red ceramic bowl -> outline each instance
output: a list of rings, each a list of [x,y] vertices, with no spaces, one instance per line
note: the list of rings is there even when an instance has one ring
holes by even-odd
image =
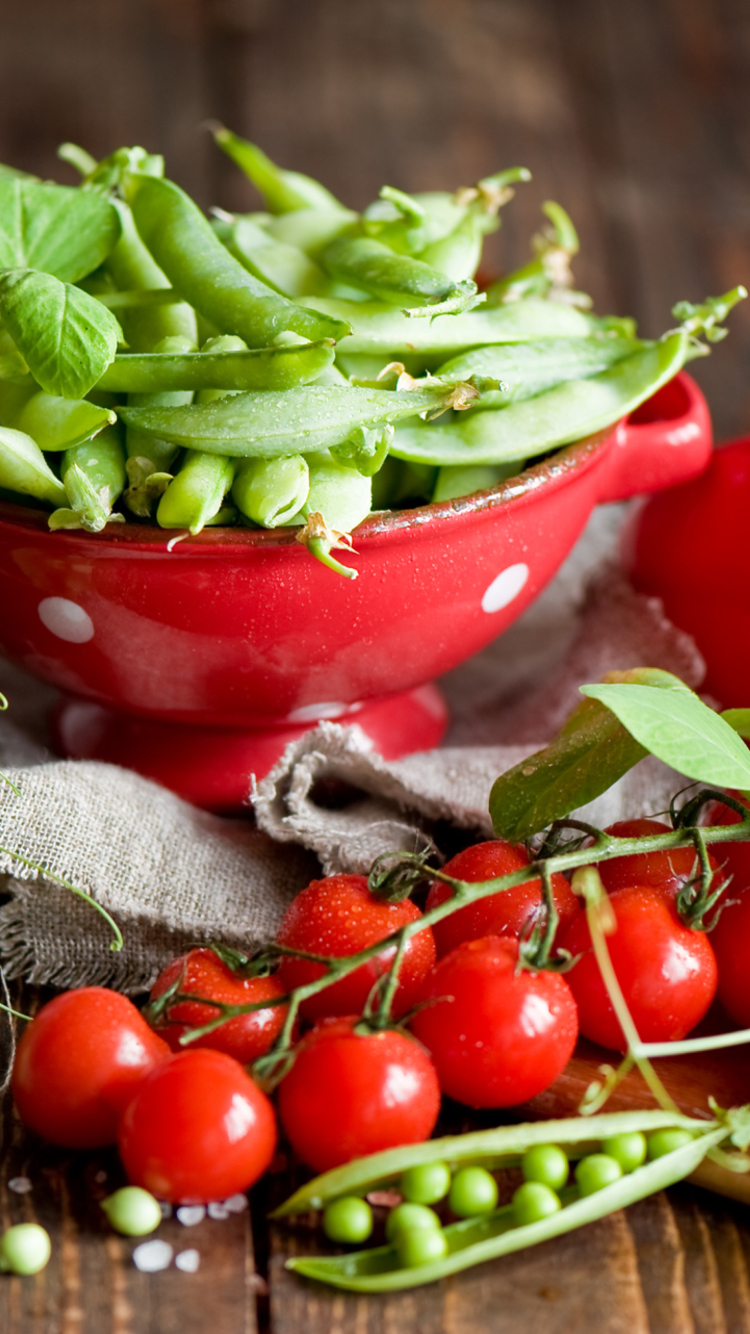
[[[542,590],[573,546],[596,503],[667,486],[701,472],[710,459],[711,431],[706,401],[692,380],[682,373],[628,419],[609,430],[570,446],[490,491],[406,512],[389,512],[368,518],[355,532],[357,580],[345,580],[318,563],[296,542],[294,530],[211,529],[166,549],[172,535],[154,527],[117,525],[96,536],[48,531],[45,513],[0,502],[0,579],[4,594],[0,652],[71,697],[57,714],[57,745],[63,754],[124,763],[209,809],[234,809],[246,799],[250,773],[264,774],[291,740],[325,717],[358,724],[387,758],[437,744],[445,725],[445,707],[430,681],[474,653],[507,628]]]

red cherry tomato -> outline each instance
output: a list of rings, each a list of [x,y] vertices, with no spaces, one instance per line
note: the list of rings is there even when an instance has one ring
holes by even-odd
[[[269,1166],[276,1146],[276,1123],[272,1104],[236,1061],[224,1053],[208,1050],[187,1051],[170,1057],[145,1080],[123,1115],[119,1135],[119,1153],[130,1181],[169,1201],[195,1204],[220,1200],[250,1187]]]
[[[731,899],[741,892],[750,887],[750,841],[715,844],[713,855],[719,866],[722,880],[732,878],[724,897]],[[739,814],[721,802],[716,801],[708,804],[704,809],[704,819],[706,824],[732,825],[740,822]],[[749,805],[738,792],[731,792],[732,796],[744,805]]]
[[[717,924],[710,934],[710,939],[716,958],[718,969],[718,996],[731,1018],[742,1028],[750,1027],[750,969],[747,964],[750,959],[750,887],[741,889],[734,894],[734,881],[728,892],[728,903],[720,913]],[[744,845],[727,845],[740,848]]]
[[[564,978],[549,972],[516,971],[519,945],[514,938],[492,936],[463,943],[440,961],[423,987],[419,1002],[430,1001],[411,1021],[412,1030],[433,1056],[442,1090],[458,1101],[474,1107],[500,1107],[517,1105],[543,1091],[558,1077],[573,1052],[578,1029],[575,1001]]]
[[[279,1117],[295,1151],[307,1165],[322,1172],[360,1156],[399,1145],[419,1142],[431,1136],[440,1107],[440,1090],[432,1060],[417,1041],[397,1030],[386,1030],[360,1035],[353,1031],[357,1018],[322,1019],[300,1042],[293,1065],[279,1086]]]
[[[65,992],[45,1005],[24,1031],[15,1059],[12,1087],[19,1113],[26,1125],[51,1142],[71,1148],[96,1148],[116,1142],[119,1115],[146,1076],[169,1056],[169,1048],[150,1028],[131,1001],[115,991],[95,986]]]
[[[277,936],[278,943],[315,954],[336,958],[353,954],[384,938],[400,927],[422,917],[419,910],[409,899],[396,904],[379,901],[369,893],[366,877],[340,873],[309,884],[293,901],[286,913]],[[337,983],[302,1003],[300,1013],[309,1020],[330,1016],[360,1014],[373,984],[387,969],[395,953],[395,946],[391,946]],[[411,1007],[422,980],[435,962],[435,944],[431,929],[426,928],[408,941],[401,965],[393,1012],[398,1018]],[[286,956],[281,962],[279,976],[285,992],[313,980],[325,973],[324,966]]]
[[[700,871],[697,855],[693,848],[687,847],[658,852],[634,854],[603,861],[597,864],[603,884],[609,893],[635,885],[651,886],[664,889],[674,897],[688,881],[694,879]],[[605,831],[617,837],[633,837],[671,832],[671,826],[656,820],[648,819],[636,819],[614,823]],[[713,857],[709,859],[714,869],[718,869],[718,864]]]
[[[237,1005],[279,998],[286,993],[276,976],[244,978],[236,974],[210,948],[199,948],[173,960],[161,973],[151,992],[152,1002],[160,997],[179,979],[179,991],[232,1005]],[[279,1005],[249,1012],[228,1020],[212,1032],[190,1043],[191,1048],[207,1047],[227,1053],[244,1065],[249,1065],[268,1050],[280,1032],[287,1008]],[[179,1039],[188,1029],[202,1026],[216,1018],[219,1012],[214,1006],[185,1001],[172,1004],[155,1027],[173,1051],[180,1051]]]
[[[639,1035],[645,1041],[659,1042],[683,1039],[709,1009],[717,988],[716,959],[706,934],[683,926],[668,894],[649,886],[633,886],[616,891],[609,899],[618,928],[606,939],[613,967]],[[592,948],[586,915],[583,911],[562,937],[561,946],[581,958],[565,976],[578,1004],[581,1033],[601,1046],[625,1051],[625,1038],[610,1002]]]
[[[542,901],[540,880],[536,879],[510,890],[503,891],[460,909],[432,927],[439,958],[466,940],[477,939],[488,935],[519,936],[529,918],[537,914]],[[444,868],[446,873],[456,878],[471,882],[493,879],[528,866],[531,860],[525,850],[500,839],[474,845],[455,856]],[[577,915],[579,908],[577,899],[564,875],[557,873],[552,876],[553,898],[560,919],[558,933]],[[452,896],[450,887],[441,882],[433,882],[425,909],[430,911]]]

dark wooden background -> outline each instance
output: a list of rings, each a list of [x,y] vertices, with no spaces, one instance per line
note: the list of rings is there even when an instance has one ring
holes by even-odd
[[[525,163],[535,175],[508,209],[490,260],[504,269],[524,259],[543,199],[556,198],[573,214],[583,245],[575,276],[600,309],[636,316],[648,336],[666,329],[676,299],[698,300],[750,279],[750,0],[2,0],[0,7],[0,160],[65,181],[73,175],[54,158],[57,142],[72,138],[100,156],[127,142],[165,152],[169,173],[206,205],[254,208],[252,190],[214,148],[201,122],[217,116],[285,164],[317,175],[348,203],[363,207],[386,182],[408,189],[453,188],[502,167]],[[96,1200],[116,1179],[116,1164],[42,1151],[25,1140],[6,1105],[2,1181],[27,1172],[36,1187],[29,1197],[1,1190],[2,1223],[38,1215],[54,1235],[54,1261],[38,1280],[0,1280],[0,1334],[236,1334],[270,1327],[274,1334],[476,1334],[480,1331],[546,1334],[733,1334],[750,1330],[750,1228],[745,1209],[684,1186],[570,1237],[415,1293],[369,1300],[330,1295],[283,1274],[284,1250],[313,1240],[266,1228],[262,1198],[249,1214],[189,1230],[167,1223],[167,1238],[202,1251],[200,1272],[140,1275],[130,1263],[131,1244],[102,1230]],[[695,373],[708,394],[719,441],[750,430],[750,311],[733,315],[730,336]],[[255,1267],[271,1279],[270,1299],[258,1293]],[[270,1178],[273,1196],[289,1188],[289,1176]]]

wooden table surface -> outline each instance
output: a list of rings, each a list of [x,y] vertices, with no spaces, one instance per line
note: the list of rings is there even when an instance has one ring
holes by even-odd
[[[362,207],[385,182],[409,189],[454,188],[504,166],[526,163],[535,175],[505,212],[503,232],[490,246],[490,263],[504,269],[523,261],[544,198],[566,205],[581,232],[577,285],[593,294],[598,309],[635,315],[647,336],[669,327],[671,305],[750,282],[750,5],[742,0],[202,0],[5,0],[0,13],[0,160],[61,179],[73,179],[54,159],[56,143],[72,138],[101,155],[128,141],[166,152],[169,172],[205,204],[254,208],[252,192],[197,127],[217,116],[288,165],[317,175],[352,205]],[[266,1208],[291,1188],[289,1170],[271,1177],[250,1212],[188,1229],[170,1220],[162,1233],[177,1249],[198,1248],[199,1272],[138,1273],[130,1258],[133,1245],[103,1229],[97,1199],[120,1180],[114,1157],[61,1154],[27,1141],[5,1099],[0,1200],[3,1224],[37,1216],[54,1238],[53,1260],[36,1280],[0,1280],[0,1334],[236,1334],[269,1329],[275,1334],[501,1334],[739,1334],[750,1329],[750,1211],[686,1184],[577,1233],[413,1293],[366,1299],[332,1294],[283,1272],[285,1254],[315,1245],[312,1233],[267,1225]],[[730,318],[731,335],[695,373],[709,397],[719,441],[750,430],[750,312],[742,308]],[[5,1183],[22,1174],[33,1180],[32,1194],[16,1195]]]

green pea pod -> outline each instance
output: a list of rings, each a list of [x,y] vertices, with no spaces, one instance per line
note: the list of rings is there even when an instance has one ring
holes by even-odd
[[[116,427],[107,427],[94,438],[85,441],[67,450],[62,457],[61,474],[67,496],[68,504],[56,510],[49,518],[49,528],[54,529],[82,529],[94,533],[102,531],[109,521],[123,522],[124,516],[112,513],[112,506],[122,493],[126,481],[125,458],[120,429]]]
[[[105,427],[116,422],[116,414],[110,409],[100,407],[86,400],[65,399],[40,391],[31,396],[26,402],[14,423],[15,428],[31,436],[43,451],[64,451],[95,435]]]
[[[153,292],[171,290],[169,280],[157,264],[139,236],[129,207],[122,200],[113,200],[120,218],[121,234],[116,246],[103,265],[117,288],[124,292],[148,291]],[[152,351],[156,343],[166,337],[177,336],[184,337],[194,344],[197,339],[196,314],[186,302],[172,304],[145,306],[125,306],[118,309],[118,315],[128,347],[132,353]]]
[[[198,207],[187,194],[170,181],[135,174],[128,178],[126,192],[140,236],[177,291],[221,331],[240,335],[250,347],[267,347],[279,332],[289,329],[313,341],[324,338],[341,339],[350,329],[345,321],[297,306],[256,279],[227,251]]]
[[[473,278],[481,259],[483,237],[486,233],[486,228],[479,226],[474,215],[469,214],[450,235],[426,247],[420,254],[420,259],[427,264],[433,266],[457,282]]]
[[[67,499],[65,488],[50,469],[40,448],[31,437],[15,429],[0,427],[0,488],[28,496],[52,505],[65,504]]]
[[[328,282],[323,269],[298,246],[276,240],[249,218],[241,217],[236,219],[222,239],[230,252],[249,272],[273,289],[291,299],[324,292]]]
[[[529,458],[592,434],[620,420],[674,377],[684,363],[689,346],[689,336],[680,330],[622,360],[590,379],[568,381],[533,398],[518,401],[496,411],[473,413],[468,421],[449,426],[399,427],[390,450],[396,457],[441,466],[497,464],[520,457]]]
[[[300,519],[306,521],[297,539],[306,545],[311,555],[337,573],[349,579],[357,578],[357,571],[344,565],[332,556],[331,551],[337,547],[352,551],[351,532],[371,511],[371,479],[322,452],[308,457],[310,484],[307,499],[302,509]]]
[[[598,332],[587,337],[565,338],[547,338],[521,343],[475,348],[451,358],[438,368],[437,375],[455,379],[467,379],[474,375],[495,377],[505,386],[500,391],[484,394],[477,408],[484,410],[504,406],[507,402],[530,398],[567,380],[588,378],[646,346],[643,342],[608,332]]]
[[[429,387],[399,391],[375,390],[334,385],[297,388],[281,392],[249,393],[207,404],[172,408],[118,408],[118,415],[131,427],[181,446],[238,457],[270,457],[292,453],[308,454],[344,444],[358,427],[369,427],[453,406],[461,386],[440,383]]]
[[[14,427],[27,401],[38,392],[38,386],[31,376],[28,375],[18,381],[4,380],[0,379],[0,425]]]
[[[317,181],[302,174],[277,167],[258,147],[236,135],[219,124],[212,128],[215,142],[240,168],[263,195],[268,209],[275,214],[282,214],[299,209],[315,208],[330,209],[343,209],[335,197]]]
[[[269,236],[281,243],[293,246],[317,260],[323,248],[335,238],[350,230],[359,221],[359,215],[353,211],[337,209],[318,210],[309,207],[271,218],[265,227]]]
[[[267,528],[282,526],[291,521],[306,503],[311,485],[307,460],[301,455],[290,455],[273,459],[248,459],[239,466],[232,488],[232,498],[240,511],[253,521]]]
[[[368,237],[349,237],[343,236],[329,243],[321,255],[321,262],[331,276],[361,288],[377,299],[392,305],[435,305],[464,294],[465,284],[460,287],[444,274],[418,259],[394,253],[387,245]],[[471,291],[466,291],[465,295],[476,295],[476,286],[471,283]]]
[[[315,343],[305,343],[302,348],[279,347],[248,350],[238,352],[206,351],[177,354],[154,353],[126,354],[118,356],[97,384],[97,389],[115,392],[159,394],[170,391],[216,389],[220,391],[279,390],[317,380],[326,368],[333,365],[333,345],[328,339]]]
[[[536,255],[530,262],[494,283],[487,290],[488,306],[527,299],[532,296],[543,298],[571,287],[570,259],[579,251],[579,242],[576,230],[567,212],[555,201],[546,201],[541,207],[551,225],[535,236],[531,242]],[[591,300],[584,298],[589,306]]]
[[[356,303],[327,298],[311,297],[303,300],[305,306],[349,322],[353,331],[337,348],[342,354],[361,353],[381,356],[385,362],[413,354],[439,354],[441,360],[472,347],[553,337],[574,337],[590,335],[601,327],[598,321],[570,307],[552,302],[529,300],[490,310],[481,308],[454,315],[439,315],[429,320],[416,320],[385,304],[372,302]]]
[[[191,450],[187,453],[180,469],[162,495],[156,514],[158,524],[163,528],[186,529],[195,536],[221,510],[224,499],[232,484],[236,467],[236,460]]]
[[[172,443],[130,427],[126,431],[126,467],[129,483],[124,499],[128,509],[138,517],[150,518],[154,505],[162,496],[172,477],[171,468],[179,448]],[[128,404],[136,407],[168,407],[185,406],[193,402],[193,390],[174,390],[161,392],[130,393]],[[180,335],[170,335],[155,343],[152,355],[179,357],[191,354],[196,350],[193,338]]]
[[[499,465],[444,467],[439,469],[431,500],[436,503],[473,494],[493,487],[509,477],[518,475],[523,469],[524,461],[520,459]]]
[[[373,510],[383,510],[401,506],[405,503],[420,505],[427,502],[431,499],[439,470],[432,467],[419,464],[411,464],[396,458],[389,454],[380,469],[373,478]]]
[[[337,1287],[360,1292],[383,1292],[418,1286],[568,1232],[665,1188],[693,1172],[711,1149],[732,1134],[732,1124],[700,1121],[661,1111],[638,1111],[499,1128],[392,1150],[350,1163],[310,1182],[275,1212],[275,1218],[323,1206],[329,1199],[367,1192],[398,1179],[402,1171],[419,1163],[443,1161],[452,1166],[478,1162],[495,1168],[517,1166],[524,1150],[534,1144],[551,1143],[575,1147],[570,1157],[583,1157],[610,1135],[678,1126],[691,1130],[696,1138],[589,1195],[578,1198],[575,1188],[561,1191],[562,1209],[538,1222],[516,1225],[511,1204],[483,1216],[463,1219],[444,1228],[448,1255],[415,1268],[400,1267],[395,1246],[389,1245],[332,1257],[295,1257],[287,1261],[287,1268]]]

